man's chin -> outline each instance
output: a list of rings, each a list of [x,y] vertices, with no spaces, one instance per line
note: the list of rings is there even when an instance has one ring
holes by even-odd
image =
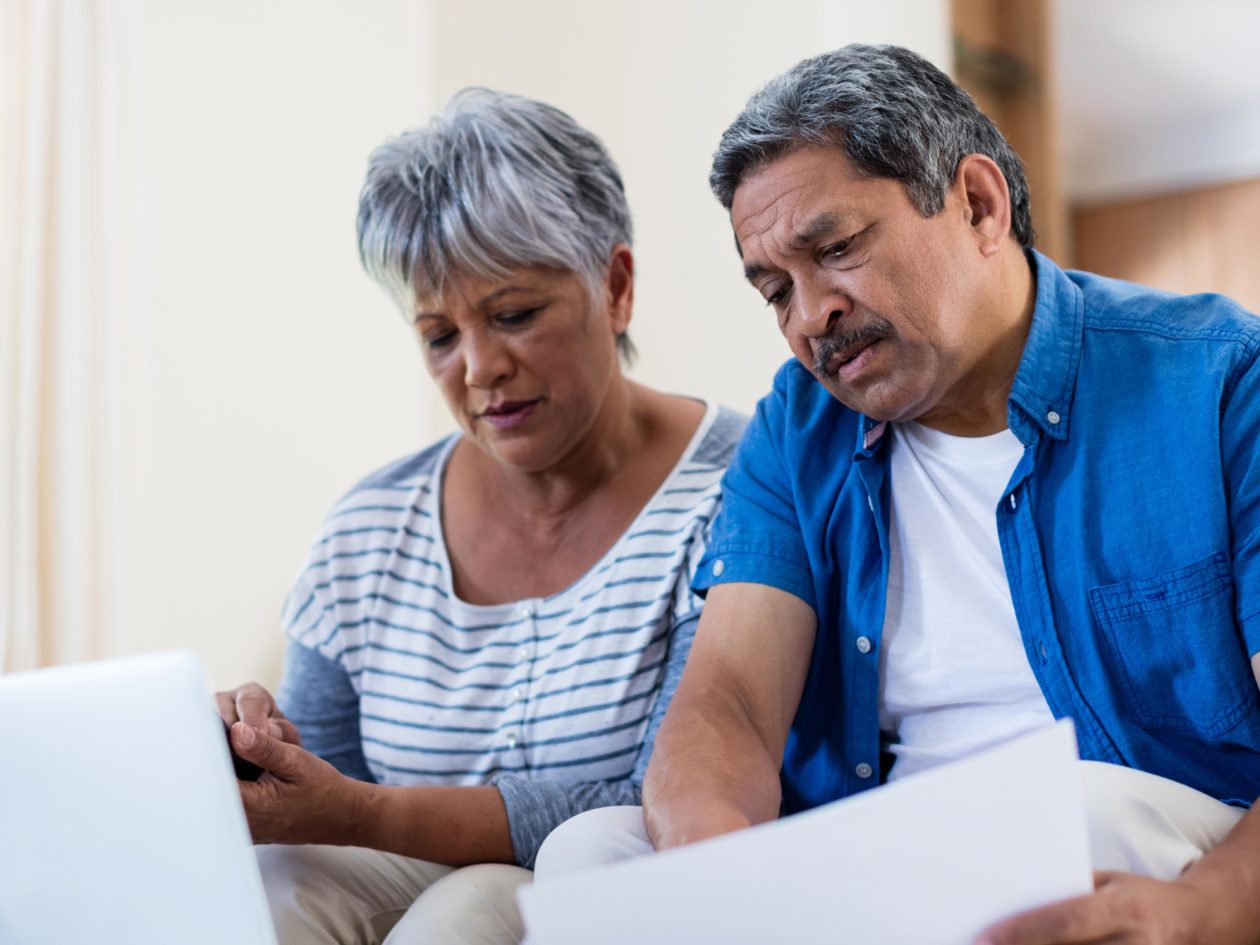
[[[901,422],[912,420],[923,411],[920,404],[912,399],[904,396],[888,396],[889,392],[880,390],[878,385],[861,390],[856,390],[841,383],[835,377],[821,382],[831,395],[843,405],[875,422]]]

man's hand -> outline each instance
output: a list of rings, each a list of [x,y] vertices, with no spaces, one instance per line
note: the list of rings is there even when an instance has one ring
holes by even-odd
[[[238,782],[252,837],[256,843],[307,843],[352,844],[359,821],[359,811],[369,786],[344,776],[324,760],[299,747],[259,731],[239,720],[231,729],[231,743],[238,755],[264,768],[264,774],[255,782]]]
[[[260,732],[294,745],[301,745],[301,739],[297,728],[281,711],[268,691],[258,683],[250,682],[233,690],[216,693],[216,707],[223,719],[230,725],[240,721]]]
[[[983,932],[977,940],[977,945],[1066,945],[1078,943],[1144,943],[1163,945],[1215,944],[1220,940],[1213,935],[1214,911],[1206,895],[1196,887],[1183,881],[1166,882],[1130,874],[1100,872],[1095,874],[1095,890],[1093,894],[1043,907],[1000,922]]]

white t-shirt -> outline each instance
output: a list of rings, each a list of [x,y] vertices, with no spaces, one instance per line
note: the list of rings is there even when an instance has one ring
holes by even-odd
[[[979,438],[955,437],[914,423],[892,424],[890,558],[887,605],[880,654],[880,730],[896,738],[890,748],[896,758],[888,779],[901,778],[972,753],[1052,721],[1052,714],[1029,665],[1017,623],[997,535],[996,510],[1024,447],[1009,430]]]

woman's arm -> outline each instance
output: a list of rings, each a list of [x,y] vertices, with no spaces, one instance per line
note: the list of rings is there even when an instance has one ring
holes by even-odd
[[[665,670],[635,766],[628,779],[567,784],[503,775],[487,786],[382,786],[354,779],[356,769],[367,775],[359,739],[356,698],[342,667],[299,644],[291,644],[279,699],[298,725],[312,753],[236,725],[232,740],[239,754],[269,771],[257,783],[240,785],[255,842],[321,843],[362,846],[455,866],[481,862],[506,862],[531,867],[544,838],[561,822],[587,809],[640,802],[640,786],[658,728],[681,677],[699,615],[693,612],[680,620],[671,633]]]
[[[563,784],[508,775],[499,776],[492,782],[503,795],[517,864],[532,869],[538,851],[546,837],[563,822],[587,810],[618,805],[637,805],[641,803],[641,786],[661,723],[681,679],[699,618],[699,611],[694,611],[680,618],[671,632],[664,675],[653,706],[634,768],[628,778],[612,781]]]
[[[302,745],[349,777],[363,781],[374,781],[364,757],[361,738],[358,696],[345,669],[339,663],[296,641],[291,641],[286,649],[284,667],[275,700],[299,731]]]
[[[514,862],[506,811],[498,790],[490,786],[386,786],[364,782],[345,776],[325,760],[300,747],[279,740],[239,722],[232,727],[232,744],[238,754],[266,770],[256,782],[238,782],[253,840],[257,843],[315,843],[367,847],[453,866],[484,862]]]

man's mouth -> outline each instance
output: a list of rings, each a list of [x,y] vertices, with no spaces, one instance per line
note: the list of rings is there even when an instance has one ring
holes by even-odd
[[[886,320],[880,319],[854,332],[838,336],[829,336],[818,340],[814,353],[813,372],[823,381],[838,377],[846,379],[860,372],[874,356],[874,349],[879,343],[893,334],[892,326]]]
[[[866,351],[878,343],[878,338],[849,346],[842,351],[833,356],[828,363],[828,374],[838,374],[848,365],[856,361]]]

